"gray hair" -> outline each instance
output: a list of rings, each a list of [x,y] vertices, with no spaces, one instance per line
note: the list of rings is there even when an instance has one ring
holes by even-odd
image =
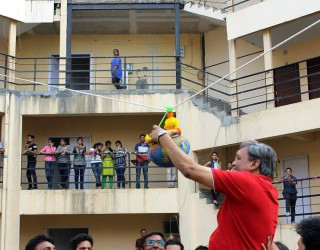
[[[241,142],[240,148],[247,148],[248,151],[249,161],[258,160],[260,161],[259,171],[260,169],[260,174],[267,176],[273,179],[273,175],[276,168],[277,156],[273,148],[265,144],[254,141],[246,141],[242,143]]]

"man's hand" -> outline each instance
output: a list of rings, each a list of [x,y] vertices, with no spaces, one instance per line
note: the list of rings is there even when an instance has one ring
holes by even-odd
[[[151,138],[152,139],[148,142],[153,142],[157,143],[158,141],[159,132],[163,130],[162,128],[156,125],[153,125],[153,129],[149,135]],[[179,133],[178,130],[167,130],[168,135],[171,136],[175,135]]]
[[[272,236],[268,236],[267,239],[267,246],[265,246],[262,242],[261,247],[262,245],[262,250],[277,250],[279,249],[275,243],[273,242],[272,241]]]

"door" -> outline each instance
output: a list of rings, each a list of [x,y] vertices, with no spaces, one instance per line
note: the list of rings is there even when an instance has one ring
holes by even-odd
[[[309,176],[308,165],[308,160],[307,156],[297,156],[281,159],[282,172],[282,176],[284,176],[285,170],[288,166],[292,169],[292,173],[297,179],[304,178]],[[296,204],[296,214],[310,213],[311,210],[310,205],[310,197],[303,198],[298,198]],[[310,195],[310,183],[308,179],[304,181],[298,181],[296,187],[298,192],[297,196]],[[285,214],[285,201],[283,201],[279,204],[283,209],[278,214]],[[301,216],[296,216],[295,221],[298,222],[305,217],[309,217],[309,215],[304,216],[300,215]],[[285,223],[291,223],[290,215],[285,218]]]
[[[89,90],[90,88],[90,54],[79,54],[75,55],[72,55],[71,64],[71,75],[70,84],[67,84],[66,87],[71,89],[78,90]]]
[[[299,102],[301,101],[300,79],[299,78],[299,65],[297,64],[293,64],[291,65],[285,66],[280,68],[274,69],[274,76],[275,102],[275,106],[277,107],[286,105]]]
[[[89,229],[87,228],[48,228],[47,231],[48,236],[54,240],[54,244],[56,248],[56,249],[63,250],[69,250],[70,248],[70,239],[71,239],[75,236],[81,233],[85,233],[87,234],[89,233]]]
[[[91,166],[90,162],[91,158],[90,155],[85,155],[87,163],[86,168],[84,174],[84,189],[90,189],[91,187],[91,174],[92,172],[90,168]],[[57,148],[60,144],[60,139],[63,138],[66,140],[67,144],[71,146],[72,149],[77,142],[77,138],[79,137],[49,137]],[[71,166],[69,178],[69,189],[74,189],[75,187],[75,178],[74,180],[75,175],[72,163],[73,163],[73,155],[71,155]],[[58,189],[58,185],[60,182],[60,176],[58,166],[56,165],[54,173],[53,183],[53,187],[54,189]],[[89,137],[83,137],[83,142],[87,149],[88,151],[91,147],[91,138]]]
[[[308,90],[313,92],[309,92],[309,99],[313,99],[318,98],[320,97],[320,57],[316,57],[318,58],[311,59],[307,61],[307,65],[308,81]],[[314,74],[312,75],[310,77],[310,74]]]

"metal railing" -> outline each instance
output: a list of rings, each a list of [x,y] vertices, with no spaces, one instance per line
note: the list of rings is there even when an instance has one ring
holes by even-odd
[[[320,215],[320,176],[315,176],[313,177],[301,178],[297,179],[296,189],[298,193],[296,197],[297,198],[295,206],[294,205],[295,211],[295,217],[293,221],[297,222],[306,217],[308,217],[311,215]],[[291,223],[291,215],[292,211],[291,208],[289,214],[287,214],[286,199],[283,195],[283,181],[275,181],[273,183],[279,191],[279,218],[281,218],[283,223]]]
[[[7,76],[9,72],[13,72],[17,78],[12,80],[5,76],[0,76],[1,87],[6,88],[9,84],[14,85],[16,90],[23,91],[39,91],[56,90],[60,87],[65,87],[78,90],[113,90],[116,86],[112,83],[111,70],[111,61],[114,57],[94,57],[89,54],[74,55],[70,58],[65,58],[54,55],[47,57],[14,57],[0,53],[0,73]],[[127,56],[125,57],[120,57],[122,61],[122,76],[120,84],[121,87],[131,89],[173,89],[177,87],[176,80],[176,56]],[[62,70],[58,67],[66,68],[67,62],[69,60],[71,69]],[[9,59],[13,60],[14,64],[8,63]]]
[[[50,169],[45,167],[44,154],[37,154],[36,166],[29,168],[28,167],[27,155],[22,155],[22,160],[21,164],[22,168],[21,175],[21,188],[25,190],[28,189],[39,189],[43,190],[48,189],[74,189],[78,187],[77,189],[94,189],[99,188],[114,189],[119,187],[122,188],[137,188],[137,185],[143,188],[169,188],[178,187],[177,179],[178,175],[176,171],[172,172],[175,167],[169,168],[159,167],[150,162],[147,168],[138,166],[135,159],[132,159],[133,153],[128,152],[126,158],[126,167],[103,167],[105,169],[111,170],[113,178],[107,178],[103,183],[103,175],[102,168],[98,170],[99,174],[99,180],[97,179],[95,167],[91,165],[91,160],[86,159],[87,164],[84,166],[73,166],[73,158],[74,154],[70,154],[71,158],[67,165],[62,167],[58,165],[58,161],[54,161],[54,167]],[[137,169],[140,173],[139,181],[137,181]],[[119,176],[124,176],[125,180],[118,180]],[[82,171],[83,181],[80,178],[80,170]],[[145,182],[145,177],[147,177],[149,181]],[[27,173],[30,177],[29,181],[27,177]],[[58,159],[60,155],[56,155]],[[36,181],[34,178],[36,175]]]
[[[231,82],[227,79],[220,80],[221,76],[211,73],[217,71],[211,67],[205,70],[185,63],[181,63],[181,78],[182,88],[191,90],[195,92],[200,91],[213,83],[218,82],[205,91],[198,97],[205,96],[214,105],[220,105],[222,110],[227,105],[229,110],[235,111],[239,115],[265,110],[273,106],[281,106],[319,97],[320,89],[319,80],[315,80],[320,74],[320,65],[314,64],[308,67],[308,61],[318,59],[315,57],[272,69],[258,72],[237,78]],[[6,76],[0,76],[0,87],[6,88],[10,85],[15,85],[14,89],[21,91],[47,91],[56,90],[56,87],[65,87],[73,89],[92,91],[116,89],[111,80],[110,65],[111,57],[76,56],[71,58],[75,60],[71,65],[75,66],[69,71],[59,71],[59,61],[67,58],[49,57],[15,58],[15,68],[7,61],[11,56],[0,53],[0,74],[7,75],[13,70],[19,79],[10,79]],[[131,57],[122,57],[123,69],[122,86],[129,89],[144,89],[165,90],[177,88],[176,79],[176,56],[133,56]],[[288,68],[297,65],[293,70],[282,73],[282,69]],[[60,73],[65,74],[66,78],[61,78]],[[78,69],[86,65],[87,69]],[[77,60],[86,60],[85,62],[77,62]],[[36,83],[43,81],[44,85]],[[67,76],[69,80],[66,85]]]

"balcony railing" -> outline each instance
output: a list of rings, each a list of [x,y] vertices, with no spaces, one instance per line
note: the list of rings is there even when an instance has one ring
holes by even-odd
[[[73,165],[73,158],[74,154],[71,154],[71,160],[68,162],[67,167],[59,167],[57,161],[54,162],[54,167],[50,169],[45,167],[44,154],[37,154],[36,164],[35,168],[27,168],[28,161],[26,155],[22,155],[22,160],[21,164],[22,168],[21,175],[21,188],[26,191],[30,186],[33,190],[36,184],[37,189],[43,190],[48,189],[75,189],[77,184],[79,190],[82,185],[84,189],[97,189],[97,180],[94,173],[95,169],[91,164],[91,160],[87,159],[87,163],[86,166],[81,168]],[[120,184],[120,188],[123,188],[122,182],[118,182],[118,170],[122,170],[124,172],[125,182],[125,188],[135,189],[137,182],[143,190],[145,186],[144,174],[145,169],[141,166],[140,171],[140,182],[136,181],[137,173],[137,168],[135,156],[132,157],[132,153],[127,153],[126,160],[126,164],[125,168],[121,167],[104,168],[107,169],[114,169],[113,181],[108,177],[105,182],[105,189],[116,189]],[[146,185],[150,188],[172,188],[178,185],[177,180],[178,174],[171,174],[171,171],[175,168],[167,168],[156,166],[151,161],[148,165],[147,170],[148,183]],[[83,172],[83,181],[80,181],[80,177],[75,181],[76,170],[79,176],[80,168]],[[99,188],[103,188],[100,184],[103,184],[102,179],[102,173],[100,170],[100,181],[98,187]],[[50,181],[47,180],[47,176],[52,177],[51,183],[53,188],[49,188]],[[26,175],[28,170],[30,175],[31,181],[29,183]],[[34,183],[34,177],[31,171],[35,171],[37,181]],[[64,181],[61,180],[65,177]],[[49,171],[53,171],[50,174]]]
[[[195,91],[203,91],[200,96],[207,98],[209,103],[215,106],[220,105],[221,110],[233,110],[239,115],[265,110],[271,107],[277,107],[320,97],[320,57],[315,57],[272,69],[258,72],[237,78],[230,82],[228,78],[221,80],[221,76],[214,74],[213,66],[205,70],[183,63],[181,65],[181,88]],[[16,91],[52,91],[65,88],[77,90],[95,91],[116,89],[111,80],[110,67],[111,57],[95,57],[79,55],[71,58],[71,70],[59,71],[59,61],[66,59],[55,56],[50,57],[14,58],[15,66],[9,65],[8,60],[10,56],[0,53],[0,87],[6,88],[13,86]],[[133,56],[131,57],[122,57],[123,67],[123,74],[121,86],[130,90],[143,89],[151,89],[157,91],[177,88],[176,77],[176,56]],[[9,78],[10,73],[14,72],[17,78]],[[219,64],[219,67],[227,67],[227,64]]]
[[[316,176],[312,177],[302,178],[297,179],[296,189],[298,190],[297,197],[295,208],[295,222],[299,222],[302,219],[310,216],[319,215],[320,213],[320,176]],[[284,198],[282,193],[283,189],[283,182],[279,181],[273,182],[279,192],[279,217],[282,223],[291,223],[291,215],[287,214],[286,207],[286,199]]]

